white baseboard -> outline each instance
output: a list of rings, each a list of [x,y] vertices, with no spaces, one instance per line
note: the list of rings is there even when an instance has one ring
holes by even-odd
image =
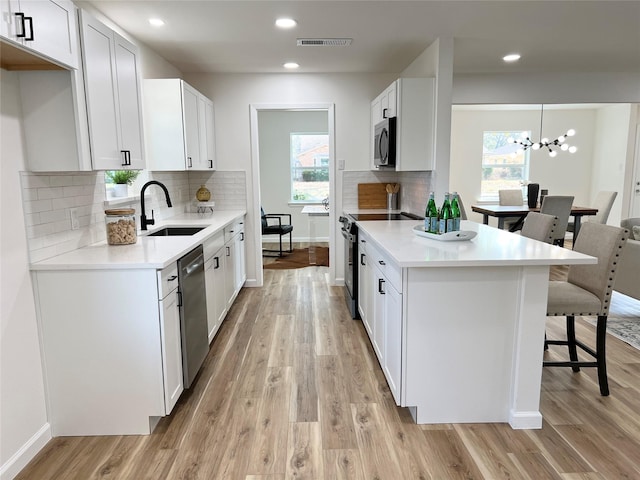
[[[49,423],[46,423],[6,462],[0,468],[0,480],[13,480],[18,474],[52,438],[51,427]]]

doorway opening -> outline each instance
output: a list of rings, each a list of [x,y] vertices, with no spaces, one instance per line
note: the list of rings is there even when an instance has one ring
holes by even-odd
[[[263,265],[271,264],[270,268],[275,268],[273,255],[279,256],[277,252],[269,252],[268,256],[262,257],[262,248],[279,251],[279,235],[262,236],[261,208],[267,214],[281,214],[280,222],[284,224],[290,221],[293,227],[292,238],[294,254],[286,253],[275,262],[284,264],[283,268],[298,268],[304,264],[315,265],[326,264],[325,255],[328,261],[331,284],[335,282],[334,253],[335,235],[333,210],[335,189],[334,104],[299,105],[251,105],[251,130],[254,195],[253,209],[256,213],[254,227],[255,235],[257,284],[263,285]],[[289,249],[289,234],[281,238],[284,251]],[[269,220],[269,225],[278,224],[278,217]],[[291,267],[287,266],[288,260],[292,260]]]

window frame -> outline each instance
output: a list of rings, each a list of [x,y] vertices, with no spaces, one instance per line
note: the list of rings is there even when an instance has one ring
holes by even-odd
[[[288,205],[316,205],[321,204],[324,199],[329,196],[330,190],[330,140],[328,132],[289,132],[289,190],[290,188]],[[327,190],[326,194],[323,198],[303,199],[294,199],[294,169],[301,171],[299,172],[313,170],[317,172],[326,172],[326,176]],[[327,152],[314,158],[314,166],[297,166],[293,164],[296,157],[293,147],[293,138],[297,136],[322,136],[326,137],[326,142]]]
[[[531,132],[516,130],[483,130],[482,139],[482,149],[480,175],[480,201],[495,203],[499,201],[498,191],[494,192],[486,192],[484,187],[485,183],[484,172],[486,167],[496,167],[500,168],[503,165],[495,163],[485,163],[487,155],[485,151],[485,143],[487,134],[503,134],[504,139],[512,138],[516,138],[522,135],[531,137]],[[523,159],[523,163],[505,163],[503,167],[517,167],[523,169],[523,173],[518,181],[518,187],[523,187],[529,182],[530,166],[530,149],[522,151]],[[505,143],[499,147],[511,145],[514,151],[519,150],[519,145]],[[508,152],[503,155],[511,155]],[[516,188],[515,186],[508,188]],[[524,193],[526,197],[526,192],[522,192]]]

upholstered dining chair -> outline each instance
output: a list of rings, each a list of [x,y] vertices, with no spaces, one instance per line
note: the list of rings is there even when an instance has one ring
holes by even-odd
[[[553,235],[557,220],[557,217],[551,215],[533,212],[529,212],[525,218],[520,234],[523,236],[548,243],[553,243]]]
[[[499,205],[504,206],[521,206],[524,204],[524,200],[522,190],[518,189],[504,189],[498,191],[499,197]],[[506,217],[504,220],[504,224],[505,228],[511,231],[515,230],[514,226],[519,224],[521,222],[520,217]]]
[[[597,215],[583,217],[583,222],[591,222],[603,224],[606,224],[614,202],[617,196],[617,192],[613,191],[599,191],[594,201],[592,206],[598,210]],[[567,232],[574,232],[574,226],[573,222],[569,222],[567,228]]]
[[[539,212],[556,216],[557,218],[556,226],[554,230],[554,239],[553,243],[557,245],[564,246],[564,239],[574,198],[573,196],[554,196],[546,195],[543,201]]]
[[[271,256],[265,253],[277,253],[279,257],[282,257],[284,253],[293,253],[292,240],[292,232],[293,228],[291,220],[291,214],[266,214],[261,206],[261,225],[262,235],[279,235],[279,250],[265,249],[262,250],[264,256]],[[289,236],[289,250],[283,250],[282,237],[288,234]],[[269,224],[269,219],[273,219],[277,220],[277,224]],[[283,218],[288,217],[288,223],[283,223]]]
[[[566,340],[545,340],[545,347],[549,345],[564,345],[568,347],[569,361],[543,361],[544,367],[571,367],[575,373],[582,367],[596,367],[601,396],[609,395],[606,365],[606,351],[605,346],[607,317],[619,259],[628,236],[628,230],[622,228],[589,222],[582,227],[574,247],[574,251],[597,257],[599,263],[588,265],[570,265],[567,281],[549,281],[547,316],[566,316]],[[575,316],[597,316],[596,335],[596,346],[595,350],[576,338],[575,327]],[[579,360],[577,347],[596,360],[592,361]]]

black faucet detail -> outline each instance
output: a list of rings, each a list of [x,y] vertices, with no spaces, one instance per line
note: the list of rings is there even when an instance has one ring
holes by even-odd
[[[147,220],[145,209],[145,200],[144,195],[146,188],[153,184],[160,186],[163,190],[165,194],[167,205],[168,207],[172,207],[172,205],[168,190],[165,185],[160,182],[155,180],[151,180],[143,185],[140,195],[141,205],[141,230],[147,230],[147,225],[153,225],[155,222],[153,215],[153,209],[151,215],[151,219]]]

